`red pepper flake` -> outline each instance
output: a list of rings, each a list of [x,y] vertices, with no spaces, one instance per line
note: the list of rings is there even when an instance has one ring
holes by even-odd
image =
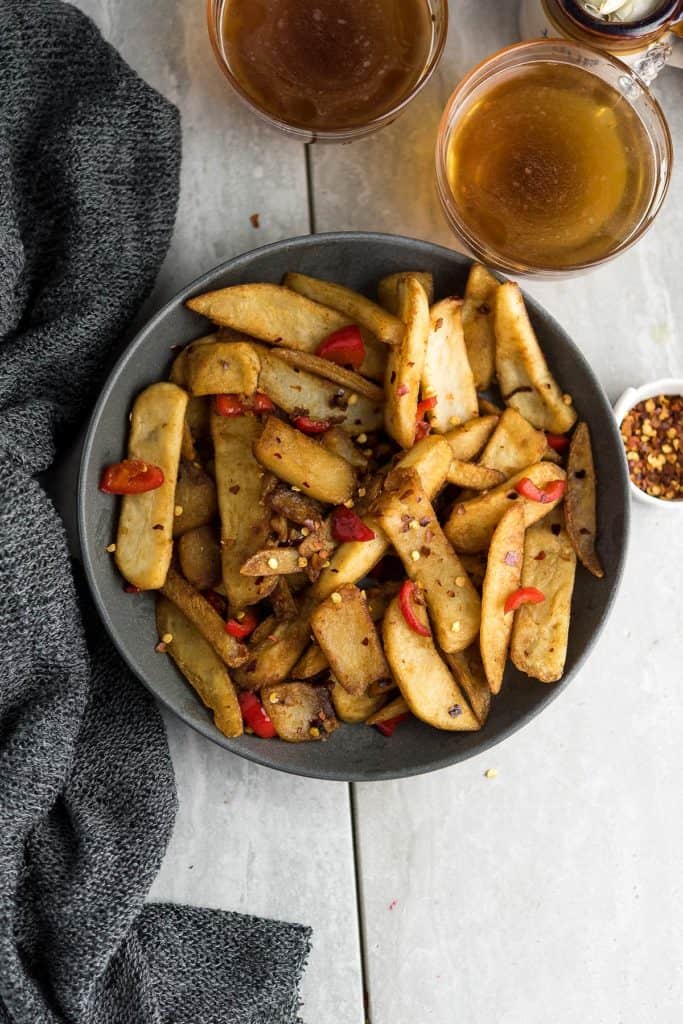
[[[517,552],[513,551],[507,551],[503,560],[505,565],[512,566],[517,566],[519,563],[519,556]]]
[[[462,707],[457,703],[448,709],[448,713],[450,717],[459,717],[463,712]]]
[[[240,491],[240,485],[236,484],[234,485],[233,485],[229,488],[229,492],[234,495],[238,494]]]
[[[258,213],[254,213],[249,216],[252,227],[256,229],[260,228],[260,216]]]
[[[141,588],[131,584],[126,584],[123,589],[126,593],[133,594],[137,594],[141,593]]]
[[[401,384],[397,389],[397,396],[402,397],[409,393],[409,387],[405,384]]]
[[[544,560],[546,557],[546,552],[544,551],[540,551],[535,557],[534,555],[534,560]]]

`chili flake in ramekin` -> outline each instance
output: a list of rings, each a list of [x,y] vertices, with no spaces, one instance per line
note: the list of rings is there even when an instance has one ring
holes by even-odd
[[[621,435],[624,442],[631,480],[640,489],[653,497],[668,500],[680,500],[683,496],[683,396],[662,394],[640,401],[625,414],[620,426]]]

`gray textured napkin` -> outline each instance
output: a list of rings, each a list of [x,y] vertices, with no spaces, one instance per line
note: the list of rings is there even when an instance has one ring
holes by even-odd
[[[288,1024],[297,1019],[298,985],[310,938],[306,928],[208,910],[143,904],[172,830],[177,801],[164,729],[154,704],[129,674],[98,628],[84,631],[62,523],[35,477],[53,463],[64,439],[84,415],[118,338],[150,289],[170,240],[177,199],[180,149],[178,112],[134,75],[82,14],[58,0],[0,0],[0,1020],[20,1024]]]

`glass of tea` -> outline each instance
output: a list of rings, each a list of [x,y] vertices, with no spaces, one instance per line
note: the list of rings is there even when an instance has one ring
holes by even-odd
[[[219,66],[239,95],[267,122],[305,141],[349,141],[370,133],[391,122],[426,83],[439,60],[445,43],[448,19],[447,0],[208,0],[209,35]]]
[[[663,112],[641,79],[618,59],[587,46],[563,40],[540,40],[503,49],[479,65],[456,87],[442,116],[436,148],[437,184],[445,214],[461,245],[479,260],[509,273],[556,276],[587,269],[618,255],[640,238],[659,211],[671,179],[672,141]]]

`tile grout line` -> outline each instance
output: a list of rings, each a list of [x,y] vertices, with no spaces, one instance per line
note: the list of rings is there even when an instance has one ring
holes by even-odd
[[[309,219],[309,234],[316,234],[316,223],[314,197],[312,157],[312,143],[304,143],[306,181]]]
[[[356,899],[361,976],[364,1014],[363,1018],[364,1024],[370,1024],[369,981],[363,889],[360,860],[360,850],[358,840],[358,816],[355,783],[349,783],[350,817]]]

